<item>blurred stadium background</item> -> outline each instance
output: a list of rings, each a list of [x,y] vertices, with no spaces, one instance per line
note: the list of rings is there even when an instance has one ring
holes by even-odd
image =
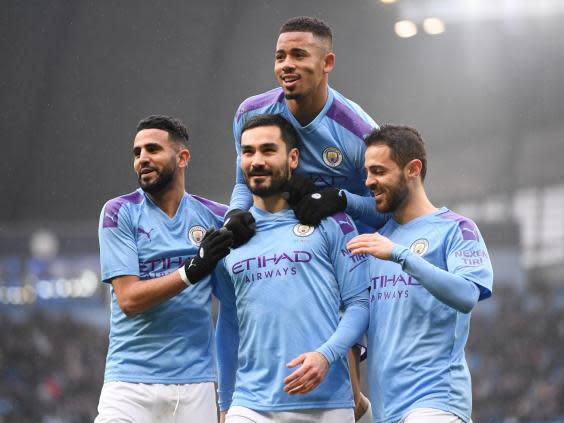
[[[0,15],[0,130],[3,137],[0,194],[0,422],[75,423],[93,421],[102,381],[108,329],[108,289],[99,282],[97,220],[103,202],[137,187],[131,164],[131,144],[137,120],[149,114],[162,113],[180,117],[190,129],[192,160],[188,177],[189,192],[228,203],[234,176],[234,150],[230,124],[236,108],[245,97],[275,87],[272,71],[275,41],[280,24],[289,17],[307,14],[325,19],[334,29],[337,66],[330,79],[331,85],[364,107],[377,122],[407,123],[419,129],[427,141],[431,164],[427,185],[435,205],[445,205],[477,221],[487,242],[495,271],[494,296],[475,309],[467,355],[473,377],[474,421],[514,423],[564,422],[564,79],[564,0],[364,0],[212,1],[31,1],[3,0]]]

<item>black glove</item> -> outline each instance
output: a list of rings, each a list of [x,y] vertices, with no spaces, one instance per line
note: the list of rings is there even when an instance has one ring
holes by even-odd
[[[345,194],[339,189],[330,187],[309,195],[300,200],[298,204],[293,207],[295,215],[302,224],[309,225],[318,225],[321,221],[324,218],[345,210],[347,205],[347,200]]]
[[[293,173],[291,177],[287,182],[284,188],[283,196],[289,203],[290,207],[294,207],[300,200],[306,196],[319,190],[319,189],[307,175],[298,173]]]
[[[184,269],[189,282],[193,284],[210,274],[215,268],[218,262],[227,255],[229,254],[229,248],[233,242],[233,234],[225,228],[221,228],[218,230],[214,227],[210,227],[206,232],[204,237],[201,242],[196,255],[185,263]]]
[[[233,209],[225,215],[224,227],[233,233],[233,243],[232,248],[237,248],[247,242],[256,232],[256,223],[254,218],[250,212],[237,209]]]

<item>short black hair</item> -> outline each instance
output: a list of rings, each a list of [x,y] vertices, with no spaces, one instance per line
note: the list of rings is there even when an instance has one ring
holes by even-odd
[[[175,142],[180,143],[187,147],[189,138],[187,129],[183,123],[178,119],[163,115],[152,115],[142,119],[137,125],[136,132],[146,129],[160,129],[166,131],[169,135],[169,139]]]
[[[378,145],[387,145],[390,149],[390,158],[402,168],[412,160],[417,159],[422,162],[421,177],[422,182],[425,179],[427,167],[427,160],[425,144],[419,132],[414,128],[402,125],[383,125],[381,128],[373,130],[365,139],[365,143],[367,147]]]
[[[279,35],[288,32],[309,32],[318,37],[329,40],[332,44],[332,39],[333,37],[331,28],[323,21],[319,19],[305,16],[301,16],[299,17],[295,17],[288,20],[282,25],[279,31]]]
[[[289,121],[279,114],[261,114],[254,116],[245,123],[241,131],[241,136],[247,130],[264,126],[277,126],[280,130],[282,139],[286,145],[288,153],[294,148],[298,148],[299,141],[299,137],[297,132],[293,125]]]

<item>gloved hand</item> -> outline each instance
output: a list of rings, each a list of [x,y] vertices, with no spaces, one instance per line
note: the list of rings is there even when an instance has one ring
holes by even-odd
[[[306,196],[319,190],[319,189],[307,175],[298,173],[293,173],[291,177],[287,182],[284,188],[283,196],[289,203],[290,207],[294,207],[300,200]]]
[[[293,208],[296,216],[301,223],[307,225],[318,225],[321,221],[324,218],[345,210],[347,205],[347,200],[345,195],[340,189],[331,187],[308,195],[300,200]]]
[[[212,226],[206,231],[205,235],[200,244],[197,254],[185,263],[183,268],[186,278],[182,277],[183,275],[181,270],[181,276],[184,282],[188,284],[194,284],[213,272],[218,262],[227,255],[229,254],[229,248],[233,242],[233,234],[225,228],[220,228],[219,230]]]
[[[256,232],[256,223],[254,218],[250,212],[237,209],[233,209],[226,214],[223,226],[233,233],[233,243],[232,248],[237,248],[247,242]]]

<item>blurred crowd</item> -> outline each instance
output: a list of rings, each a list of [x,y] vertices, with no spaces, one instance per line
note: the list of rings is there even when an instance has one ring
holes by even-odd
[[[493,304],[483,312],[476,311],[472,319],[470,337],[466,351],[473,382],[473,419],[475,423],[502,422],[506,423],[529,422],[564,422],[564,286],[556,287],[537,282],[530,284],[528,289],[521,291],[509,286],[494,288],[494,295],[489,301]],[[487,302],[476,307],[488,307]]]
[[[532,289],[518,290],[507,287],[496,287],[493,298],[480,304],[473,317],[467,355],[473,381],[474,404],[473,419],[475,423],[501,423],[564,422],[564,287],[553,287],[540,283],[531,283]],[[14,319],[0,312],[0,422],[35,423],[84,423],[93,421],[102,384],[107,343],[107,334],[104,330],[74,321],[70,317],[34,312],[23,319]]]
[[[103,380],[103,375],[108,341],[107,334],[102,330],[74,321],[68,316],[55,317],[49,314],[35,312],[26,318],[14,320],[0,313],[1,340],[0,347],[0,422],[35,423],[75,423],[92,422],[95,416],[98,399]]]

